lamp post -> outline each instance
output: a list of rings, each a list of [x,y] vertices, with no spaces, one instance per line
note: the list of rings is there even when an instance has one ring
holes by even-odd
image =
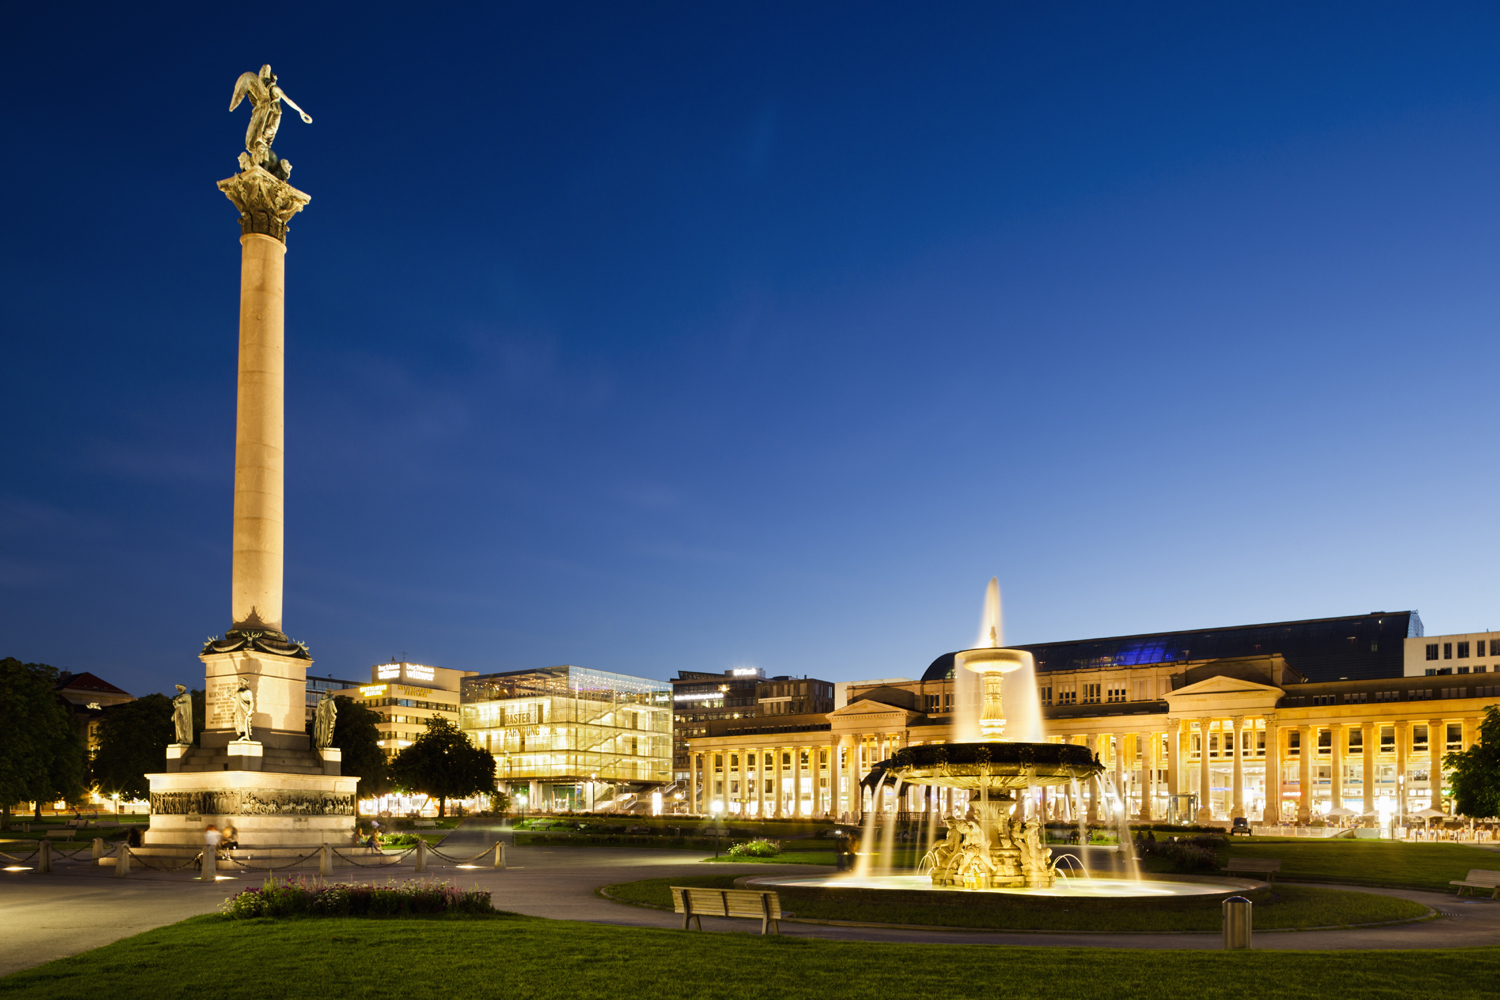
[[[520,819],[524,824],[525,814],[525,809],[528,800],[526,793],[518,793],[516,799],[520,809]]]
[[[714,818],[715,826],[715,858],[719,858],[721,827],[721,820],[723,809],[723,802],[716,800],[712,803],[711,810]]]

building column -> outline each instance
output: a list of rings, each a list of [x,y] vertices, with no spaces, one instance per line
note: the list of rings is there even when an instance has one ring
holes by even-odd
[[[1476,718],[1470,718],[1462,720],[1462,750],[1466,751],[1478,741],[1479,720]]]
[[[792,751],[793,755],[793,799],[792,814],[793,818],[802,818],[802,767],[801,762],[802,750],[801,746],[794,746]]]
[[[1311,726],[1304,725],[1297,727],[1299,736],[1299,796],[1297,822],[1301,824],[1307,824],[1311,818],[1312,792],[1312,760],[1314,751],[1315,731]]]
[[[1314,728],[1308,725],[1298,726],[1299,738],[1299,792],[1298,823],[1305,824],[1310,822],[1312,803],[1312,761],[1315,750],[1316,737]]]
[[[1429,782],[1431,793],[1429,808],[1447,812],[1443,807],[1442,790],[1443,782],[1442,761],[1446,740],[1446,730],[1442,720],[1429,720],[1428,742],[1430,757],[1430,773]]]
[[[850,811],[852,819],[856,822],[861,821],[863,816],[863,800],[860,782],[863,776],[863,765],[862,758],[865,746],[865,734],[857,733],[852,736],[850,756]]]
[[[785,792],[783,782],[782,747],[776,747],[773,751],[773,777],[774,797],[772,813],[775,818],[780,819],[785,817],[784,804]]]
[[[1343,804],[1343,757],[1347,735],[1341,722],[1330,723],[1332,808],[1341,808]]]
[[[1234,753],[1232,761],[1232,808],[1230,814],[1231,820],[1244,817],[1243,749],[1244,739],[1244,716],[1232,717],[1232,730],[1234,742]]]
[[[1214,820],[1211,804],[1210,741],[1209,729],[1212,719],[1199,719],[1200,747],[1199,804],[1196,819],[1198,823],[1210,823]]]
[[[695,813],[699,811],[698,800],[698,791],[699,783],[698,778],[699,754],[689,749],[689,813]]]
[[[841,742],[836,739],[831,741],[827,749],[829,756],[826,773],[828,782],[828,788],[825,796],[826,802],[826,816],[832,820],[837,820],[839,812],[839,794],[838,790],[840,774],[840,764],[839,753]]]
[[[1271,716],[1266,716],[1265,721],[1265,735],[1266,751],[1264,763],[1265,773],[1265,804],[1262,811],[1262,824],[1278,824],[1282,823],[1282,760],[1280,730]]]
[[[1362,738],[1362,766],[1363,770],[1362,781],[1364,807],[1362,811],[1366,814],[1374,813],[1376,808],[1375,755],[1375,741],[1378,737],[1372,722],[1365,722],[1361,724]]]
[[[1100,781],[1097,777],[1089,778],[1088,784],[1089,794],[1089,806],[1082,821],[1088,823],[1100,823]],[[1092,733],[1083,737],[1083,743],[1095,757],[1100,756],[1100,738]]]
[[[755,770],[757,810],[757,819],[763,821],[766,817],[766,774],[765,761],[767,754],[764,748],[755,750]]]
[[[1161,738],[1159,733],[1155,730],[1142,734],[1137,734],[1137,739],[1146,741],[1141,748],[1141,757],[1142,783],[1138,819],[1143,822],[1152,822],[1154,818],[1154,802],[1157,786],[1157,760],[1160,749]]]
[[[1409,812],[1407,765],[1410,752],[1410,723],[1404,720],[1395,722],[1394,731],[1396,746],[1397,806],[1399,819],[1403,824]]]
[[[1125,769],[1126,755],[1126,734],[1118,732],[1115,736],[1114,757],[1115,787],[1118,798],[1118,807],[1124,817],[1129,815],[1126,787],[1126,773]]]
[[[1167,718],[1167,794],[1169,798],[1167,813],[1163,818],[1172,818],[1175,814],[1176,796],[1180,791],[1182,764],[1181,753],[1183,720]]]

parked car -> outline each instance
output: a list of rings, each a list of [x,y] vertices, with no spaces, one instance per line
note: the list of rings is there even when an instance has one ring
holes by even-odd
[[[1244,817],[1238,817],[1233,819],[1232,825],[1229,832],[1231,836],[1238,834],[1251,835],[1251,830],[1248,819]]]

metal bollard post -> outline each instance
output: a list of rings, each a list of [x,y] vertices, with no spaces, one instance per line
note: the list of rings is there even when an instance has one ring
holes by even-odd
[[[103,838],[93,838],[92,845],[91,856],[93,860],[98,860],[106,855]]]
[[[129,875],[130,864],[128,843],[121,843],[117,850],[116,855],[115,877],[125,877]]]
[[[328,877],[332,875],[332,854],[330,845],[324,843],[321,848],[319,859],[319,875],[322,877]]]
[[[497,841],[495,845],[493,867],[499,869],[506,869],[505,846],[503,842]]]
[[[1228,950],[1250,949],[1252,940],[1252,902],[1240,895],[1223,900],[1223,949]]]
[[[50,842],[44,839],[39,842],[38,849],[38,857],[37,872],[48,874],[52,873],[52,851]]]
[[[416,850],[416,855],[415,872],[424,874],[427,870],[427,843],[425,839],[420,838]]]
[[[213,847],[206,845],[202,855],[202,863],[201,880],[205,882],[216,882],[216,853]]]

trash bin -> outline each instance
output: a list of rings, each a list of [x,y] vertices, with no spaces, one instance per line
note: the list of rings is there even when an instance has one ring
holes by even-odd
[[[1225,950],[1247,949],[1251,947],[1252,927],[1252,901],[1239,895],[1223,900],[1223,946]]]

